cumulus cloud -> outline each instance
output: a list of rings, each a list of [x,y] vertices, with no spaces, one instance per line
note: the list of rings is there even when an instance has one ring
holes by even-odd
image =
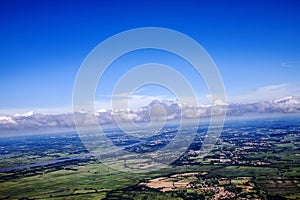
[[[284,98],[267,101],[256,102],[254,103],[234,103],[228,104],[222,101],[217,101],[212,105],[202,105],[196,106],[188,104],[180,104],[176,101],[164,100],[154,100],[146,106],[132,109],[131,108],[119,109],[114,110],[105,108],[98,109],[95,113],[89,112],[81,112],[61,114],[44,114],[31,112],[27,112],[22,114],[13,114],[0,116],[0,130],[25,130],[29,129],[34,130],[39,130],[39,128],[75,128],[74,117],[75,115],[78,126],[93,126],[98,124],[109,124],[117,122],[126,122],[130,121],[137,122],[164,121],[180,119],[192,119],[204,117],[209,117],[213,115],[220,115],[226,112],[228,116],[243,115],[247,113],[300,113],[300,99],[293,96],[289,96]],[[285,84],[281,85],[276,85],[262,88],[257,92],[273,91],[273,90],[277,91],[286,88]]]
[[[0,116],[0,124],[16,124],[16,122],[10,117],[4,116]]]

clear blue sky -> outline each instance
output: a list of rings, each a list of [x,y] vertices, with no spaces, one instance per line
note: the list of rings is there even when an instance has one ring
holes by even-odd
[[[1,70],[0,77],[1,92],[0,97],[0,110],[35,108],[43,108],[70,107],[72,103],[72,92],[76,74],[81,63],[90,51],[102,41],[111,36],[122,31],[134,28],[149,26],[165,27],[179,31],[190,36],[200,43],[209,53],[219,68],[223,78],[227,94],[234,101],[236,97],[245,98],[275,88],[285,91],[282,95],[299,91],[300,75],[300,1],[275,1],[176,1],[172,0],[158,1],[118,1],[114,0],[106,1],[30,1],[1,0],[0,5],[0,66]]]

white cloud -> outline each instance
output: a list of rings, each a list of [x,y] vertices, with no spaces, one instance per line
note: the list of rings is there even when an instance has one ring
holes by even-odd
[[[282,84],[270,85],[264,86],[259,88],[254,91],[250,92],[244,94],[229,98],[230,101],[233,102],[248,103],[253,102],[266,101],[273,100],[277,98],[280,98],[288,96],[300,96],[300,88],[290,84],[286,83]]]
[[[228,104],[220,100],[215,101],[213,105],[193,105],[169,99],[167,100],[162,100],[163,97],[146,96],[136,95],[132,95],[132,102],[135,108],[128,108],[126,103],[122,105],[125,107],[120,107],[120,109],[114,110],[107,108],[104,103],[95,105],[101,105],[95,113],[91,112],[78,112],[75,114],[81,126],[114,123],[115,121],[122,122],[134,121],[135,122],[148,122],[152,120],[176,120],[181,118],[186,119],[190,119],[202,117],[208,117],[212,115],[219,115],[224,113],[227,106],[227,115],[241,115],[247,113],[272,113],[276,112],[287,113],[300,113],[300,99],[294,96],[300,96],[300,92],[299,88],[286,84],[279,84],[277,85],[271,85],[259,88],[252,92],[235,97],[236,102],[247,102],[245,103],[232,103]],[[7,114],[0,116],[0,130],[7,130],[11,129],[16,130],[39,130],[39,128],[74,128],[74,123],[73,114],[71,111],[61,114],[43,114],[31,111],[20,114]],[[128,101],[121,95],[117,102]],[[248,103],[252,101],[257,103]]]
[[[167,98],[163,96],[159,96],[141,95],[132,95],[125,93],[121,93],[123,94],[115,94],[113,98],[110,100],[96,100],[95,103],[95,107],[98,108],[103,108],[108,109],[119,110],[128,107],[132,109],[136,109],[149,105],[152,101],[157,100],[163,101],[164,100],[169,100],[173,101],[175,99],[173,98]]]
[[[229,105],[223,101],[224,100],[218,99],[214,101],[214,105],[223,106]]]
[[[13,115],[16,117],[21,117],[19,116],[27,117],[35,115],[34,114],[34,112],[32,111],[28,111],[30,112],[26,112],[22,114],[18,114],[18,113]]]
[[[0,124],[17,124],[11,117],[5,116],[0,116]]]
[[[186,107],[188,108],[184,108],[182,112],[182,117],[185,118],[190,119],[200,117],[201,113],[199,109],[195,108]]]

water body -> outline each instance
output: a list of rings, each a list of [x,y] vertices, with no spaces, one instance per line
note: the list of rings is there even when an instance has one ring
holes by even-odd
[[[12,171],[21,170],[29,168],[39,167],[43,166],[52,165],[54,164],[66,162],[79,160],[83,160],[87,159],[91,157],[91,155],[86,155],[84,156],[77,156],[70,158],[61,159],[57,160],[53,160],[44,162],[30,164],[19,166],[14,166],[10,167],[0,168],[0,172],[7,172]]]

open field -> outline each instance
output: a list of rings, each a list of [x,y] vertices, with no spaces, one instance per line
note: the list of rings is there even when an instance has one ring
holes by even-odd
[[[228,198],[243,199],[300,199],[300,158],[299,154],[300,142],[300,123],[295,124],[288,121],[280,121],[281,126],[273,126],[274,122],[264,126],[254,121],[249,121],[241,127],[237,124],[227,124],[224,129],[215,149],[201,160],[198,155],[199,149],[205,128],[199,128],[197,137],[186,153],[168,167],[159,170],[140,173],[132,173],[132,163],[149,162],[142,156],[129,156],[136,150],[150,151],[153,145],[138,143],[130,137],[115,137],[122,144],[130,145],[129,155],[118,154],[112,153],[116,157],[111,161],[117,160],[121,161],[125,159],[128,166],[124,166],[128,172],[119,171],[109,167],[89,154],[74,133],[52,134],[40,136],[36,139],[35,143],[42,139],[40,148],[34,147],[34,143],[29,142],[30,137],[1,139],[0,199],[224,199]],[[151,138],[150,143],[155,142],[154,148],[158,149],[171,138],[172,134],[176,133],[169,127],[170,132],[164,131],[159,135]],[[44,139],[55,138],[49,142]],[[163,156],[171,156],[170,153]],[[13,140],[15,145],[11,145]]]

